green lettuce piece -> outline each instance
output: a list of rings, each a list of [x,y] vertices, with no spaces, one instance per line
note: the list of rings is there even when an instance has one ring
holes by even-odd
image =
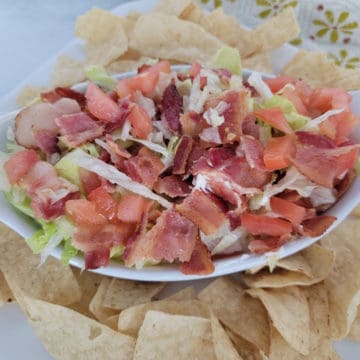
[[[124,254],[125,248],[123,245],[117,245],[112,248],[110,252],[110,258],[116,258],[120,257]]]
[[[240,52],[235,48],[225,46],[220,49],[217,52],[211,61],[211,65],[213,65],[216,67],[222,68],[226,69],[230,71],[235,75],[240,75],[242,71]]]
[[[57,227],[56,222],[51,222],[47,223],[45,221],[42,225],[42,229],[39,230],[34,233],[31,237],[26,240],[31,249],[35,254],[39,254],[43,251],[50,240],[57,232]]]
[[[95,145],[91,143],[87,143],[80,146],[80,148],[88,153],[92,156],[95,157],[99,157],[100,155]]]
[[[69,238],[65,240],[63,250],[61,257],[61,260],[64,265],[68,265],[70,260],[78,254],[78,250],[72,246],[71,242],[71,238]]]
[[[116,84],[116,80],[109,76],[106,71],[104,67],[100,65],[90,65],[85,68],[85,72],[88,79],[105,88],[109,90],[113,90],[115,88]]]
[[[263,104],[263,108],[270,108],[279,107],[283,112],[289,124],[293,130],[297,130],[303,127],[310,119],[310,118],[302,115],[297,112],[295,107],[290,100],[286,99],[286,98],[279,95],[275,95],[270,98],[266,99]]]
[[[59,176],[63,177],[79,187],[81,187],[81,182],[79,172],[79,166],[75,165],[69,157],[71,153],[72,152],[70,152],[59,160],[54,166]]]
[[[5,195],[9,203],[21,212],[26,215],[34,219],[35,219],[35,216],[33,211],[31,207],[31,199],[27,196],[26,191],[15,185],[13,186],[12,186],[9,192],[5,192]]]

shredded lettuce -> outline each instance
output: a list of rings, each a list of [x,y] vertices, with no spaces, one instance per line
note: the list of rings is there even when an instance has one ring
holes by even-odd
[[[274,95],[273,94],[269,87],[263,80],[259,72],[252,72],[248,79],[248,83],[253,87],[255,88],[255,89],[262,98],[266,99],[270,98]]]
[[[80,148],[88,153],[92,156],[97,157],[101,156],[100,155],[95,145],[91,143],[86,143],[82,145],[81,144]]]
[[[225,46],[220,49],[217,52],[211,61],[211,65],[214,65],[215,67],[227,69],[236,75],[240,75],[242,70],[240,53],[239,53],[238,49],[226,46]]]
[[[67,238],[64,242],[63,251],[62,250],[61,260],[64,265],[68,265],[70,260],[78,254],[78,250],[72,246],[71,242],[71,238]]]
[[[300,130],[306,131],[315,130],[317,129],[319,124],[326,120],[331,116],[336,115],[344,111],[344,109],[332,109],[319,116],[318,117],[311,120],[304,125]]]
[[[10,184],[6,173],[3,166],[4,166],[5,162],[9,159],[9,155],[5,153],[0,151],[0,191],[2,191],[6,192],[10,191]]]
[[[60,159],[54,166],[59,176],[60,176],[66,179],[79,187],[81,187],[81,182],[79,172],[79,166],[73,163],[70,156],[71,152],[70,152]]]
[[[112,248],[110,252],[110,258],[118,258],[122,256],[124,254],[125,248],[123,245],[117,245]]]
[[[90,65],[85,68],[85,72],[88,79],[105,88],[109,90],[113,90],[115,87],[117,83],[115,79],[108,75],[105,69],[102,65]]]
[[[32,251],[36,254],[40,254],[46,247],[51,239],[56,237],[56,241],[59,236],[57,232],[57,226],[55,222],[50,222],[48,223],[44,222],[41,229],[37,230],[31,237],[26,240]]]
[[[157,201],[161,205],[166,208],[171,208],[172,204],[164,198],[154,193],[149,189],[145,186],[132,180],[132,179],[122,172],[118,170],[115,166],[110,165],[98,159],[91,156],[80,149],[76,149],[67,155],[74,165],[76,165],[93,172],[103,177],[111,182],[120,186],[127,190],[145,197]]]
[[[211,252],[212,255],[221,254],[229,254],[234,252],[243,250],[244,248],[244,241],[247,236],[247,232],[244,227],[239,226],[239,227],[235,229],[232,231],[230,231],[223,236],[220,241]]]
[[[26,191],[22,189],[18,186],[17,185],[13,185],[10,190],[11,191],[6,192],[5,195],[9,203],[21,212],[26,215],[34,219],[35,219],[35,216],[33,211],[31,207],[31,199],[27,196]]]

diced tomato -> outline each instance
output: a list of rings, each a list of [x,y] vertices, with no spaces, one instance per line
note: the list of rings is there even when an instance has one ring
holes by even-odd
[[[125,195],[120,201],[118,205],[117,212],[117,218],[121,221],[128,223],[140,223],[142,216],[148,205],[148,201],[141,196],[137,195]]]
[[[286,136],[276,137],[271,138],[268,143],[264,150],[264,162],[266,169],[271,171],[281,169],[289,166],[291,162],[290,158],[293,154],[295,150],[293,140],[290,136]]]
[[[270,200],[271,209],[282,217],[288,220],[293,224],[296,225],[300,225],[304,218],[306,213],[306,209],[303,207],[297,205],[292,202],[286,200],[278,197],[272,197]]]
[[[79,199],[75,200],[68,200],[65,205],[65,209],[66,213],[70,216],[77,225],[101,225],[107,222],[106,218],[102,215],[98,213],[95,203],[90,202],[89,200],[83,199]]]
[[[251,234],[256,235],[282,236],[291,233],[292,229],[292,225],[289,221],[264,215],[260,215],[247,213],[243,213],[240,217],[241,217],[241,223]]]
[[[194,62],[191,67],[189,73],[190,77],[194,79],[196,76],[200,74],[200,72],[202,69],[203,68],[201,64],[197,62]]]
[[[115,89],[117,94],[120,99],[124,98],[132,94],[133,92],[133,90],[130,83],[128,78],[123,78],[125,79],[120,79],[117,84]]]
[[[95,204],[96,208],[97,211],[107,219],[109,220],[113,220],[116,216],[117,210],[117,203],[113,198],[106,190],[103,186],[101,186],[91,191],[91,192],[88,197],[88,198],[91,202]]]
[[[285,133],[286,134],[292,134],[293,132],[285,117],[283,112],[280,108],[276,107],[275,108],[265,109],[261,109],[254,111],[254,115],[259,118],[266,123],[279,130]]]
[[[133,136],[134,136],[141,139],[146,139],[152,130],[152,123],[150,118],[146,112],[143,108],[136,104],[132,109],[128,117],[129,120],[132,126],[132,130]]]
[[[356,162],[358,157],[359,151],[359,149],[355,148],[354,148],[347,153],[339,155],[336,159],[336,163],[337,167],[336,176],[337,177],[341,176],[345,171],[352,169],[356,166]]]
[[[267,252],[276,250],[290,239],[289,235],[284,235],[286,236],[269,236],[263,237],[260,239],[255,239],[251,241],[250,242],[248,247],[252,254],[262,254]]]
[[[348,110],[349,106],[351,102],[351,98],[350,94],[343,89],[335,88],[321,88],[316,90],[311,94],[309,105],[309,109],[313,114],[318,115],[323,113],[331,109],[340,109],[342,108]]]
[[[98,175],[92,172],[80,167],[79,170],[79,175],[83,191],[87,194],[88,194],[92,191],[97,188],[101,185],[101,181]]]
[[[34,150],[30,149],[30,150],[26,149],[16,153],[9,158],[4,164],[3,166],[7,174],[10,184],[14,184],[20,180],[35,164],[37,162],[40,160],[37,154]]]
[[[87,107],[90,113],[99,119],[106,122],[117,122],[122,115],[123,111],[121,110],[119,105],[100,89],[97,85],[92,82],[90,82],[86,91],[85,96],[87,100]]]
[[[282,89],[286,84],[293,84],[295,83],[295,79],[291,77],[285,76],[279,76],[275,78],[266,79],[264,80],[265,82],[269,87],[273,93],[275,93]]]
[[[214,265],[211,259],[211,255],[206,246],[198,237],[196,241],[195,246],[190,259],[188,262],[184,262],[180,264],[180,271],[185,274],[189,275],[193,274],[200,275],[206,275],[214,272]]]
[[[301,114],[306,116],[308,115],[308,111],[297,91],[296,88],[292,88],[289,87],[285,88],[282,94],[282,96],[288,99],[294,106],[297,112]]]
[[[317,216],[303,222],[303,230],[305,235],[312,237],[314,237],[322,235],[333,223],[336,219],[336,217],[332,216],[323,215],[321,216]]]

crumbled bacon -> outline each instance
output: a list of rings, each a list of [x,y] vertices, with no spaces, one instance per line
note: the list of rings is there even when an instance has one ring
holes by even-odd
[[[181,126],[179,118],[182,111],[182,98],[179,93],[175,84],[172,81],[165,89],[161,102],[164,115],[166,121],[170,130],[175,134],[179,134],[181,130]]]
[[[191,191],[189,184],[181,179],[179,176],[174,175],[170,175],[163,178],[159,178],[154,185],[153,189],[159,194],[163,194],[170,197],[170,198],[183,197],[187,196]]]
[[[193,139],[190,137],[186,136],[182,136],[177,147],[173,162],[173,174],[184,174],[186,169],[186,164],[189,156],[192,150],[193,143]]]

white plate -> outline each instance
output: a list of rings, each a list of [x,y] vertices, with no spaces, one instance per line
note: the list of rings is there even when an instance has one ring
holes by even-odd
[[[40,360],[47,360],[51,359],[42,345],[39,341],[26,321],[24,316],[19,309],[17,305],[11,305],[0,308],[0,341],[2,357],[7,360],[19,359]],[[24,82],[2,99],[0,101],[0,113],[10,112],[16,108],[16,96],[18,92],[24,84],[45,85],[48,83],[50,73],[58,54],[46,62],[42,67],[31,74]],[[347,360],[357,360],[360,352],[360,345],[347,341],[342,341],[334,344],[342,359]],[[153,0],[130,2],[113,10],[118,14],[126,14],[130,11],[137,10],[146,11],[150,10],[156,1]],[[33,225],[24,219],[15,216],[10,220],[15,228],[24,223],[20,234],[27,237],[33,230]],[[280,63],[285,63],[294,53],[294,49],[289,50],[278,50],[273,58],[275,65],[275,69],[281,66],[278,59],[282,59]],[[78,48],[78,41],[74,40],[66,48],[61,50],[59,54],[64,52],[70,55],[74,53],[81,57],[81,52]],[[172,289],[177,290],[188,285],[187,281],[182,283],[173,284]],[[192,283],[198,288],[203,287],[207,280],[199,281]],[[8,211],[8,206],[0,199],[1,212]],[[0,144],[4,142],[0,135]]]

